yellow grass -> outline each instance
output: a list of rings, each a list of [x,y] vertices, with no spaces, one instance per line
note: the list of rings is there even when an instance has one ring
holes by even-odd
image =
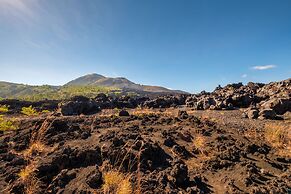
[[[213,154],[206,152],[202,152],[204,153],[198,153],[200,154],[196,157],[198,158],[193,157],[185,161],[186,165],[188,166],[189,170],[197,170],[202,168],[206,161],[210,160],[213,156]]]
[[[25,193],[28,194],[34,194],[38,192],[40,188],[40,182],[35,176],[31,176],[31,178],[25,181]]]
[[[148,109],[134,109],[136,110],[132,111],[132,115],[139,116],[143,115],[156,114],[156,111],[155,111]]]
[[[41,113],[46,114],[46,113],[50,113],[50,111],[48,110],[42,110]]]
[[[201,151],[205,148],[205,143],[206,145],[205,141],[205,137],[204,137],[201,135],[197,135],[194,140],[193,143],[195,148],[196,148]]]
[[[278,155],[287,156],[287,157],[291,157],[291,129],[290,125],[286,125],[280,124],[282,125],[276,124],[267,124],[265,127],[265,132],[264,134],[265,138],[271,145],[273,147],[278,150]]]
[[[28,149],[23,152],[24,157],[31,157],[37,154],[42,153],[45,149],[45,145],[40,142],[36,142],[32,144]]]
[[[109,171],[104,173],[104,181],[103,190],[105,194],[109,194],[113,193],[120,194],[131,194],[133,190],[132,191],[132,186],[130,180],[130,176],[128,175],[126,175],[116,170],[111,170]]]
[[[32,175],[35,169],[35,165],[31,164],[27,166],[18,173],[20,174],[18,174],[21,179],[25,181],[29,179]]]
[[[201,169],[203,165],[204,165],[206,161],[210,160],[213,156],[213,155],[210,151],[206,149],[206,139],[203,135],[197,134],[195,134],[195,139],[194,137],[193,144],[194,148],[198,150],[199,152],[198,151],[197,157],[193,157],[185,161],[189,169],[190,170],[194,170]]]
[[[156,115],[171,116],[175,116],[175,114],[173,110],[172,109],[168,109],[162,112],[159,111],[155,109],[141,108],[136,108],[138,109],[134,109],[131,113],[132,115],[139,116],[152,115]]]

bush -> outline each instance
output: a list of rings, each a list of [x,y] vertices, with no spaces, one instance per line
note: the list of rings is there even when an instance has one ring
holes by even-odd
[[[9,107],[6,105],[0,105],[0,113],[5,113],[9,111]]]
[[[37,116],[39,113],[31,106],[27,107],[22,107],[22,109],[21,113],[28,116]]]
[[[2,114],[1,116],[0,114],[0,131],[14,130],[18,127],[15,126],[13,121],[4,119]]]

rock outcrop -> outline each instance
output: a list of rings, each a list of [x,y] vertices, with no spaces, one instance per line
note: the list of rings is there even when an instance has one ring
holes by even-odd
[[[282,115],[291,110],[291,79],[289,79],[279,82],[273,82],[268,84],[254,83],[251,82],[246,85],[241,84],[243,83],[234,84],[230,84],[224,87],[218,86],[214,91],[210,93],[204,92],[194,95],[187,97],[186,102],[187,107],[190,107],[196,110],[222,110],[242,108],[248,108],[242,116],[252,119],[260,118],[263,119],[274,119],[278,118],[277,115]]]

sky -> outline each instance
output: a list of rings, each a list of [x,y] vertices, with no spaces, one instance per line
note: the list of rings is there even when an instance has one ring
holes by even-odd
[[[60,85],[85,74],[96,73],[112,77],[125,77],[137,83],[163,86],[168,88],[196,92],[203,90],[212,91],[218,84],[223,85],[236,82],[268,82],[291,78],[291,0],[142,0],[0,0],[0,80],[5,81],[37,85],[47,84]]]

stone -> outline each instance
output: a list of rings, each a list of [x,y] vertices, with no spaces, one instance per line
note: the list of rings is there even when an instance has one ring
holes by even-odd
[[[270,109],[264,109],[260,111],[259,114],[259,119],[276,119],[276,112],[274,110]]]
[[[249,110],[247,113],[248,118],[251,119],[257,119],[259,115],[259,111],[256,109],[251,109],[253,110]]]
[[[125,116],[129,116],[129,115],[128,111],[124,110],[122,110],[119,112],[119,116],[123,116],[121,117]]]

